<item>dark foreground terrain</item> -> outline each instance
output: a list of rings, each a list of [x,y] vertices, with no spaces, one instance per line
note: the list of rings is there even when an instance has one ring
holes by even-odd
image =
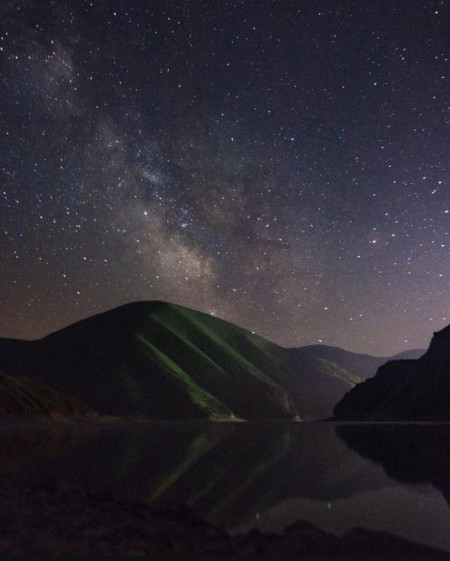
[[[177,555],[181,554],[202,555],[368,555],[450,555],[446,552],[421,545],[387,533],[356,528],[339,537],[322,531],[305,521],[299,521],[286,529],[283,534],[265,533],[255,530],[243,535],[234,536],[203,521],[185,506],[164,511],[156,511],[140,502],[119,501],[107,496],[97,497],[88,495],[79,488],[66,484],[50,485],[38,488],[16,484],[13,477],[3,477],[0,482],[0,555],[45,555],[49,556],[120,555]]]

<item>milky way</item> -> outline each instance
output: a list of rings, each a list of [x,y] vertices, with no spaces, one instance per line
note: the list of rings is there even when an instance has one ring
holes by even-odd
[[[134,300],[166,300],[219,316],[288,347],[321,342],[384,357],[409,348],[428,346],[432,333],[450,323],[449,52],[450,7],[447,1],[266,1],[83,1],[3,0],[0,5],[1,104],[0,109],[0,337],[38,338],[88,316]]]

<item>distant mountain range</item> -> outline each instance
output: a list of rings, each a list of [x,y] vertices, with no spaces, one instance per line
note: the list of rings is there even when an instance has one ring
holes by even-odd
[[[365,354],[361,354],[350,352],[338,347],[322,345],[313,345],[300,348],[303,351],[307,351],[313,354],[329,361],[334,362],[350,372],[357,373],[360,380],[366,380],[374,376],[380,366],[391,360],[416,359],[424,354],[425,349],[414,349],[401,352],[391,357],[378,357]]]
[[[450,421],[450,325],[438,332],[434,333],[428,350],[418,360],[391,360],[379,368],[375,376],[356,386],[339,401],[334,409],[334,419],[339,420],[364,421]]]
[[[179,305],[158,301],[144,301],[131,303],[88,318],[35,341],[0,339],[0,369],[3,373],[0,389],[0,399],[8,403],[9,411],[18,411],[24,416],[38,414],[66,415],[73,407],[73,414],[125,416],[164,419],[180,418],[226,420],[279,419],[312,420],[332,418],[334,406],[356,385],[373,375],[389,358],[352,353],[339,348],[320,345],[286,349],[229,322]],[[424,350],[411,350],[401,356],[416,359]],[[24,387],[33,394],[32,403],[23,398]],[[22,394],[12,391],[19,383]],[[52,407],[43,406],[51,399]]]

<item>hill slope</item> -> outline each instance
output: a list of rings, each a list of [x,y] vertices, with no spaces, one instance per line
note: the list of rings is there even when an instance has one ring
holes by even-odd
[[[179,306],[162,302],[135,302],[83,320],[37,341],[29,342],[0,340],[0,365],[6,372],[29,376],[61,391],[77,397],[102,414],[141,416],[152,418],[210,418],[217,419],[296,418],[297,411],[286,391],[267,375],[265,369],[259,368],[233,346],[234,338],[245,339],[253,334],[217,318]]]
[[[416,421],[450,421],[450,325],[434,335],[426,353],[417,360],[393,360],[380,367],[374,377],[352,389],[335,407],[334,414],[336,420]]]
[[[305,420],[311,420],[326,419],[332,416],[333,407],[355,384],[362,382],[360,378],[350,373],[339,365],[300,348],[298,349],[285,349],[283,355],[286,368],[276,379],[288,390],[295,403],[301,403]]]
[[[24,377],[3,375],[0,371],[0,418],[17,417],[27,419],[49,418],[58,419],[89,418],[98,417],[97,413],[75,398],[68,396],[33,379]]]
[[[390,360],[411,359],[417,359],[425,353],[426,349],[413,349],[403,352],[391,357],[384,357],[374,356],[347,351],[342,348],[324,345],[311,345],[302,348],[302,350],[307,351],[317,356],[337,364],[349,372],[355,375],[362,381],[375,376],[378,368]]]

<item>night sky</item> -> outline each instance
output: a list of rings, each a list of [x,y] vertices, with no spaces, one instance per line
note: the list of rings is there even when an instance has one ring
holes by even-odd
[[[321,343],[384,357],[414,347],[427,348],[433,332],[450,324],[450,98],[449,75],[450,5],[448,1],[384,0],[242,0],[200,1],[2,0],[0,6],[0,288],[0,336],[35,339],[93,314],[136,300],[165,300],[210,313],[251,330],[285,347]]]

